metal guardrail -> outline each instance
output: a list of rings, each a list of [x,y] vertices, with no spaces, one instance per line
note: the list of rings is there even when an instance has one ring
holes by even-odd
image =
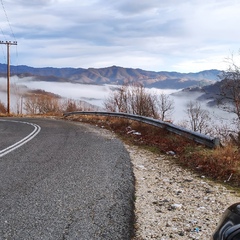
[[[153,119],[151,118],[138,115],[129,114],[125,113],[107,112],[103,112],[83,111],[78,111],[74,112],[67,112],[62,115],[65,117],[72,115],[95,115],[106,116],[115,117],[126,118],[130,119],[144,123],[158,127],[163,128],[169,131],[187,138],[204,145],[211,148],[214,148],[220,145],[220,139],[218,138],[213,138],[200,133],[189,130],[173,124],[159,120]]]

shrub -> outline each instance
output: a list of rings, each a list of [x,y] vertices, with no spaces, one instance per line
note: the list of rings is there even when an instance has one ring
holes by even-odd
[[[7,112],[7,110],[4,104],[0,101],[0,113],[6,114]]]

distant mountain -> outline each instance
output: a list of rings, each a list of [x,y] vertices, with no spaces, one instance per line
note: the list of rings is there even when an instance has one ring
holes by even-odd
[[[220,101],[223,103],[223,98],[225,103],[226,102],[230,103],[230,101],[233,97],[230,87],[228,90],[227,88],[228,84],[229,84],[227,80],[221,80],[213,84],[205,86],[199,87],[194,87],[186,88],[179,92],[174,94],[179,96],[183,95],[186,97],[188,97],[195,93],[199,93],[200,94],[196,100],[201,101],[207,101],[208,106],[214,106],[219,105]],[[236,89],[238,89],[238,85],[236,85]],[[231,86],[234,86],[234,83],[232,83]]]
[[[121,84],[131,82],[137,82],[141,83],[146,87],[152,87],[166,89],[178,89],[196,86],[203,86],[215,83],[218,79],[218,75],[222,72],[218,70],[209,70],[203,71],[196,73],[184,73],[160,71],[161,72],[147,71],[140,69],[136,69],[119,67],[115,66],[103,68],[98,69],[94,68],[85,69],[81,68],[55,68],[51,67],[41,68],[36,68],[20,65],[22,66],[11,66],[11,75],[17,75],[21,78],[28,77],[32,77],[32,81],[43,81],[64,82],[68,82],[90,84]],[[0,76],[5,76],[7,67],[6,64],[0,64]]]

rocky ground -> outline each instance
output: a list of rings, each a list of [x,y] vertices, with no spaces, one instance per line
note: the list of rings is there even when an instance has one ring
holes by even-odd
[[[173,239],[182,240],[197,239],[206,240],[210,238],[224,210],[230,205],[240,200],[239,194],[233,190],[228,189],[222,185],[209,181],[203,176],[199,176],[179,166],[171,160],[166,157],[157,155],[134,146],[126,145],[131,157],[134,168],[134,172],[136,180],[136,199],[135,203],[136,225],[136,235],[132,240],[144,240],[151,239],[166,240]]]

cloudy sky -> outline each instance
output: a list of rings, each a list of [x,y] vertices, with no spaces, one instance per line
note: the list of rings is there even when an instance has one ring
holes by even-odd
[[[133,68],[141,68],[145,70],[162,71],[195,72],[208,69],[226,69],[225,59],[233,54],[237,56],[240,48],[240,33],[239,29],[240,15],[240,0],[234,0],[110,0],[0,0],[0,40],[4,41],[11,40],[17,40],[18,46],[11,46],[11,64],[16,65],[26,65],[36,67],[75,67],[87,68],[91,67],[100,68],[114,65]],[[0,63],[6,63],[6,45],[0,44]]]

